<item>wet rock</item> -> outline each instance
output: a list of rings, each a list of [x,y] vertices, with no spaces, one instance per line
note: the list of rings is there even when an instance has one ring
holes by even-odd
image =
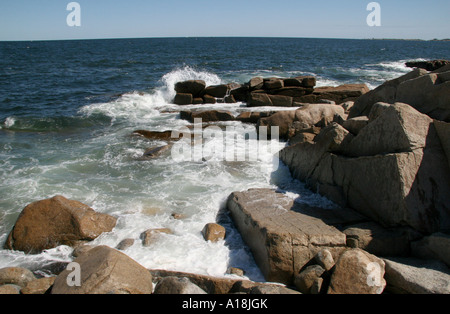
[[[177,93],[174,99],[174,104],[179,105],[188,105],[193,104],[193,102],[194,98],[192,94],[184,93]]]
[[[321,249],[328,248],[336,257],[345,248],[345,234],[325,222],[335,223],[341,219],[333,215],[339,215],[340,211],[332,212],[317,208],[307,208],[303,205],[295,203],[293,199],[272,190],[264,189],[254,189],[242,192],[235,192],[230,195],[227,205],[233,219],[244,240],[250,248],[259,267],[268,281],[292,284],[295,276]]]
[[[5,248],[22,251],[29,253],[38,253],[44,250],[56,247],[62,245],[74,246],[84,241],[92,241],[104,232],[109,232],[115,227],[117,219],[109,215],[95,212],[92,208],[77,201],[69,200],[60,195],[53,198],[32,203],[24,208],[19,217],[5,244]]]
[[[149,246],[153,244],[158,239],[161,234],[173,234],[172,230],[167,228],[161,228],[157,229],[150,229],[142,233],[141,236],[143,246]]]
[[[130,238],[129,238],[122,240],[116,247],[117,250],[119,250],[123,251],[130,247],[134,245],[135,240]]]
[[[202,231],[203,236],[206,241],[216,242],[224,240],[226,235],[226,231],[224,227],[218,224],[214,223],[210,223],[206,225],[205,226]]]
[[[175,90],[177,93],[186,94],[190,94],[194,96],[195,97],[200,96],[206,87],[206,85],[205,81],[201,80],[189,80],[187,81],[179,82],[175,84]]]

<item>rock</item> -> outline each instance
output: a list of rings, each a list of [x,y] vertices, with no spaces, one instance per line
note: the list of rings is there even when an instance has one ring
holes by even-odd
[[[204,102],[203,98],[199,97],[195,97],[197,98],[193,98],[192,104],[195,105],[203,104]]]
[[[297,87],[283,87],[285,88],[281,88],[271,91],[274,95],[288,96],[296,98],[299,97],[310,94],[313,92],[313,88]]]
[[[369,122],[369,118],[365,116],[362,116],[350,119],[343,122],[342,126],[353,134],[356,135],[360,132],[360,130],[364,128]]]
[[[314,87],[316,84],[316,78],[312,76],[298,76],[300,77],[290,78],[284,79],[284,86],[289,87],[295,86],[296,87]]]
[[[78,246],[73,250],[72,255],[74,257],[78,257],[90,250],[94,248],[96,246],[86,245],[82,245]]]
[[[373,121],[379,117],[383,112],[391,106],[391,104],[380,102],[373,104],[368,116],[369,120],[369,121]],[[361,117],[366,117],[364,116],[363,116]],[[354,117],[353,119],[355,119]]]
[[[406,103],[434,119],[450,122],[450,71],[442,73],[432,73],[425,75],[403,82],[397,87],[396,94],[396,102],[401,102]]]
[[[71,272],[67,270],[58,275],[54,283],[52,290],[52,294],[151,294],[153,289],[152,276],[148,270],[126,255],[118,251],[106,246],[98,246],[87,252],[73,261],[80,264],[81,286],[76,286],[70,287],[67,283],[67,279]]]
[[[400,152],[405,152],[425,147],[429,131],[432,126],[433,120],[427,116],[422,114],[407,104],[396,103],[383,111],[379,117],[362,129],[346,148],[345,155],[352,156],[373,156],[381,154]]]
[[[446,123],[441,121],[434,120],[434,124],[443,149],[447,157],[449,165],[450,167],[450,123]]]
[[[202,294],[207,294],[203,289],[192,283],[189,279],[185,277],[181,278],[175,277],[166,277],[159,281],[155,288],[154,294],[191,294],[195,295]]]
[[[96,212],[88,206],[77,201],[69,200],[61,196],[56,196],[50,199],[35,202],[25,207],[19,216],[13,229],[9,235],[5,245],[6,249],[18,250],[28,253],[38,253],[44,250],[56,247],[62,245],[74,246],[81,241],[92,241],[104,232],[109,232],[115,227],[117,219],[109,215]]]
[[[140,135],[148,139],[153,140],[169,141],[173,140],[172,135],[172,131],[165,131],[161,132],[157,131],[139,130],[137,130],[132,133],[135,134]]]
[[[256,90],[261,89],[264,85],[264,79],[261,77],[254,77],[256,78],[252,78],[248,83],[248,86],[250,90]]]
[[[227,274],[230,274],[242,277],[245,275],[245,271],[239,268],[233,267],[229,267],[227,271]]]
[[[232,279],[223,277],[221,278],[203,275],[186,273],[173,271],[163,270],[149,270],[155,280],[159,281],[163,278],[167,277],[188,278],[192,283],[196,285],[209,294],[227,294],[232,292],[233,286],[243,281],[239,279]],[[244,281],[254,285],[255,283],[248,281]]]
[[[227,85],[223,84],[221,85],[217,85],[205,87],[204,94],[206,94],[216,98],[223,98],[227,95],[229,90],[229,86]]]
[[[158,238],[160,234],[173,234],[172,230],[171,230],[167,228],[161,228],[157,229],[150,229],[146,231],[141,234],[141,238],[142,240],[143,246],[147,246],[145,247],[152,245]]]
[[[347,237],[347,246],[354,248],[359,248],[377,256],[409,256],[411,252],[410,247],[410,242],[420,237],[420,234],[407,227],[399,227],[388,229],[374,222],[366,222],[348,226],[343,231]]]
[[[35,275],[29,270],[24,268],[16,267],[6,267],[8,268],[4,268],[0,269],[0,286],[9,284],[14,285],[16,285],[22,287],[26,286],[27,283],[36,279]]]
[[[201,80],[187,80],[189,81],[179,82],[175,84],[175,91],[180,94],[190,94],[194,96],[195,97],[200,96],[200,95],[206,87],[206,85],[205,81]]]
[[[412,243],[411,244],[412,255],[420,258],[427,259],[434,259],[442,261],[444,263],[450,268],[450,235],[442,233],[434,233],[433,235],[427,236],[420,240]]]
[[[179,105],[188,105],[193,104],[193,99],[194,101],[193,95],[188,93],[177,93],[174,99],[174,104]]]
[[[335,269],[331,277],[330,285],[328,290],[328,294],[381,294],[384,290],[386,286],[386,282],[384,278],[385,270],[385,265],[384,261],[360,249],[349,249],[340,256],[336,264]]]
[[[19,295],[20,293],[20,286],[12,285],[0,285],[0,295]]]
[[[325,271],[329,271],[334,267],[335,263],[332,253],[327,249],[322,249],[324,250],[319,251],[315,257],[315,260],[319,266],[321,266]]]
[[[122,240],[116,247],[117,250],[119,250],[123,251],[130,247],[134,244],[135,240],[131,238],[129,238]]]
[[[249,294],[265,294],[274,295],[279,294],[284,295],[297,294],[301,294],[301,293],[292,289],[290,289],[286,287],[274,285],[257,285],[251,289]]]
[[[295,99],[295,101],[303,102],[318,103],[322,100],[327,100],[334,101],[338,104],[342,104],[342,103],[355,100],[370,91],[366,84],[347,84],[334,87],[330,86],[324,87],[316,87],[310,97],[307,92],[303,98]]]
[[[297,275],[296,274],[295,279],[294,281],[295,285],[300,292],[304,294],[311,294],[311,290],[313,286],[318,284],[316,282],[323,278],[320,277],[325,273],[325,269],[318,265],[313,265],[308,267]]]
[[[301,143],[305,143],[307,142],[313,144],[316,136],[316,134],[307,132],[299,132],[293,137],[289,139],[289,143],[291,146],[294,145]]]
[[[243,85],[239,87],[230,91],[230,95],[233,96],[236,101],[243,102],[247,102],[249,93],[250,93],[250,89],[248,85]]]
[[[396,102],[397,87],[403,82],[412,79],[425,75],[427,71],[421,69],[417,69],[400,77],[393,80],[388,81],[383,84],[375,89],[370,91],[359,97],[355,101],[353,106],[350,110],[348,117],[350,119],[355,117],[364,115],[368,116],[371,110],[372,106],[376,103],[381,102],[388,103],[392,103]]]
[[[419,68],[424,69],[428,71],[434,71],[443,67],[450,64],[450,61],[446,60],[433,60],[429,61],[413,61],[407,62],[404,64],[408,67],[413,68]]]
[[[208,95],[204,95],[203,98],[203,103],[206,104],[216,104],[217,102],[216,98],[212,96]]]
[[[38,279],[28,282],[21,290],[21,294],[32,295],[39,294],[37,295],[45,294],[50,288],[54,283],[56,279],[56,277],[45,277],[43,278]]]
[[[315,138],[316,144],[303,143],[283,149],[280,153],[280,158],[290,169],[294,177],[306,182],[309,187],[339,204],[354,209],[386,227],[409,226],[424,234],[450,229],[450,193],[450,169],[435,129],[431,119],[404,104],[395,104],[386,109],[380,116],[365,127],[353,138],[342,132],[338,136],[339,127],[334,129],[335,136],[325,141],[320,134]],[[322,132],[329,131],[325,128]]]
[[[190,122],[193,123],[195,122],[195,119],[201,119],[203,124],[204,123],[224,121],[234,121],[235,119],[234,115],[231,112],[222,110],[194,110],[192,111],[184,111],[180,113],[181,118]]]
[[[295,136],[296,133],[302,132],[306,131],[319,124],[323,127],[333,122],[343,120],[345,115],[344,110],[341,106],[325,104],[316,104],[312,105],[306,105],[294,111],[281,111],[266,118],[259,119],[258,126],[267,126],[269,129],[274,126],[278,126],[280,138],[284,139],[288,139]],[[294,124],[296,121],[298,126],[294,129]]]
[[[232,104],[237,102],[234,96],[232,95],[227,95],[226,97],[225,95],[224,102],[228,104]]]
[[[427,261],[409,258],[404,258],[402,259],[384,259],[386,266],[386,273],[385,278],[387,282],[387,291],[392,293],[423,294],[450,294],[450,270],[442,264],[431,261]]]
[[[210,223],[206,225],[205,226],[202,231],[203,236],[206,241],[216,242],[224,240],[226,235],[226,231],[224,227],[215,223]]]
[[[264,93],[257,93],[254,92],[250,93],[248,98],[248,102],[247,106],[250,107],[270,106],[273,106],[271,99],[268,94]]]
[[[333,227],[323,222],[334,220],[330,217],[326,217],[323,209],[315,208],[310,210],[302,208],[306,205],[295,203],[293,199],[272,190],[262,189],[253,189],[243,192],[235,192],[230,195],[227,204],[234,222],[244,240],[250,248],[256,261],[267,281],[278,282],[288,284],[292,283],[295,275],[323,248],[327,248],[337,256],[345,247],[345,235]],[[314,217],[301,212],[307,212],[314,213]],[[334,215],[328,210],[327,214]]]
[[[146,150],[140,160],[144,160],[153,159],[161,156],[165,153],[171,149],[172,145],[170,144],[166,145],[156,147],[152,147]]]
[[[264,81],[264,89],[268,90],[279,89],[284,87],[284,81],[281,79],[277,78],[273,78]]]
[[[292,107],[293,103],[293,97],[288,96],[274,95],[268,95],[270,99],[273,106],[280,107]]]
[[[354,101],[348,101],[346,102],[345,102],[341,104],[340,104],[344,109],[345,114],[348,114],[350,110],[353,106],[354,105]]]
[[[323,129],[319,135],[315,137],[315,143],[306,142],[287,147],[280,152],[280,158],[291,170],[292,175],[302,181],[306,181],[313,176],[317,166],[319,165],[324,156],[328,153],[338,152],[341,148],[342,143],[347,142],[354,137],[345,129],[341,126],[335,123],[334,123]]]

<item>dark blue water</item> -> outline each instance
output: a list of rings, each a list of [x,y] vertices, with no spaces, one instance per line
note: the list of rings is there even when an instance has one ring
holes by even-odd
[[[60,194],[87,204],[96,210],[118,216],[119,223],[113,232],[102,236],[94,242],[115,247],[123,238],[134,238],[136,243],[125,252],[148,268],[167,269],[223,276],[228,266],[244,268],[251,279],[261,279],[261,275],[236,231],[231,228],[227,243],[207,244],[199,233],[206,223],[214,222],[218,212],[231,192],[256,187],[273,188],[287,186],[299,192],[294,197],[317,206],[331,206],[327,200],[304,189],[301,183],[293,180],[286,168],[273,166],[273,153],[259,152],[258,162],[235,163],[213,160],[203,163],[177,162],[169,158],[162,158],[146,162],[138,161],[147,148],[162,144],[131,136],[133,130],[144,129],[160,131],[176,129],[188,123],[179,119],[172,102],[175,82],[188,79],[204,79],[208,85],[233,82],[244,83],[254,76],[275,76],[288,77],[306,74],[316,76],[320,86],[348,83],[365,83],[371,88],[411,71],[403,64],[412,59],[450,59],[450,42],[307,39],[245,38],[179,38],[175,39],[133,39],[37,42],[0,42],[0,221],[0,246],[4,243],[21,210],[31,202]],[[8,266],[23,266],[35,269],[56,261],[70,261],[71,248],[60,247],[35,256],[0,249],[0,268]],[[163,236],[153,247],[145,248],[140,243],[139,234],[150,228],[171,228],[175,234]],[[234,132],[239,136],[255,127],[247,125]],[[170,218],[173,212],[186,216],[181,222]],[[244,104],[231,104],[226,109],[236,112]],[[250,140],[248,145],[258,145]]]
[[[244,78],[258,73],[277,74],[281,76],[287,76],[293,73],[312,73],[330,81],[345,82],[368,83],[373,86],[382,83],[385,77],[374,72],[386,70],[383,64],[421,58],[426,59],[437,59],[448,58],[450,54],[450,42],[394,41],[366,40],[249,38],[179,38],[177,39],[138,39],[32,42],[0,42],[0,122],[11,115],[20,116],[33,116],[37,113],[41,116],[70,116],[75,114],[78,108],[94,101],[104,101],[119,94],[132,91],[149,91],[160,86],[160,79],[169,72],[187,65],[195,69],[214,73],[223,79],[232,81],[240,77]]]

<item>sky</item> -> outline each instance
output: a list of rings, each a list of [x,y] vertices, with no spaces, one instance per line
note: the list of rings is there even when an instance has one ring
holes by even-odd
[[[68,26],[67,17],[73,12],[66,9],[71,0],[0,0],[0,41],[11,40],[50,40],[73,39],[123,38],[166,37],[301,37],[324,38],[354,38],[439,39],[450,38],[450,0],[431,0],[427,1],[409,0],[382,0],[376,1],[380,6],[380,26],[369,26],[367,22],[368,15],[373,12],[366,9],[371,0],[269,0],[157,0],[76,0],[80,7],[80,26]]]

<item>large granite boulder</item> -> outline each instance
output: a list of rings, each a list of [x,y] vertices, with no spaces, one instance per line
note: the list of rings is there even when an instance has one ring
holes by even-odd
[[[450,269],[438,262],[430,260],[425,260],[409,258],[398,258],[394,259],[390,258],[388,259],[384,259],[385,265],[385,279],[387,283],[386,290],[391,293],[402,294],[450,294]]]
[[[77,201],[69,200],[62,196],[56,196],[52,198],[35,202],[25,207],[19,216],[12,231],[9,235],[5,244],[6,249],[23,251],[27,253],[39,253],[44,250],[56,247],[60,245],[74,246],[81,242],[92,241],[105,232],[110,232],[115,227],[117,219],[109,215],[95,212],[92,208]]]
[[[434,71],[439,69],[447,65],[450,65],[450,61],[446,60],[432,60],[428,61],[410,61],[405,63],[406,66],[412,68],[419,68],[424,69],[428,71]]]
[[[333,142],[328,136],[316,136],[316,144],[304,143],[288,147],[280,152],[280,157],[290,168],[295,177],[307,182],[312,189],[330,198],[340,204],[354,209],[387,227],[409,226],[420,232],[429,233],[450,229],[450,168],[432,120],[406,104],[393,104],[365,127],[353,138],[341,132],[330,133],[337,140]]]
[[[352,118],[363,115],[368,115],[373,105],[378,102],[384,102],[389,103],[400,102],[407,103],[419,111],[435,119],[443,121],[450,122],[450,70],[445,67],[429,74],[426,70],[421,69],[417,69],[401,77],[387,82],[375,89],[358,98],[349,113],[349,118]]]
[[[442,73],[431,73],[414,79],[408,80],[400,84],[397,89],[396,98],[396,102],[403,102],[409,104],[421,112],[426,114],[432,118],[443,121],[450,122],[450,71]]]
[[[201,80],[189,80],[187,81],[179,82],[175,84],[175,91],[179,94],[185,94],[183,93],[194,95],[192,96],[196,97],[200,96],[205,89],[206,85],[205,81]]]
[[[345,117],[344,109],[340,106],[331,104],[312,104],[310,105],[306,105],[296,110],[282,111],[274,114],[269,117],[260,119],[257,126],[266,126],[270,130],[271,127],[279,127],[279,134],[281,139],[288,139],[294,137],[297,133],[309,130],[319,124],[321,128],[333,122],[343,121]]]
[[[72,285],[68,285],[68,278],[73,272],[67,269],[57,276],[52,289],[52,294],[152,294],[152,276],[147,269],[126,255],[114,249],[104,246],[100,246],[92,249],[83,254],[74,261],[80,266],[80,286]]]
[[[253,189],[243,192],[235,192],[230,195],[227,204],[234,222],[243,238],[252,251],[254,257],[267,281],[279,282],[292,285],[295,275],[323,249],[328,249],[336,258],[345,249],[346,239],[345,235],[333,226],[354,221],[360,221],[362,217],[348,210],[313,208],[301,203],[297,203],[291,198],[281,193],[268,189]]]
[[[328,294],[381,294],[384,290],[386,286],[386,282],[384,278],[385,272],[385,262],[381,259],[362,250],[358,249],[351,249],[346,251],[341,255],[336,263],[335,267],[328,290]]]

